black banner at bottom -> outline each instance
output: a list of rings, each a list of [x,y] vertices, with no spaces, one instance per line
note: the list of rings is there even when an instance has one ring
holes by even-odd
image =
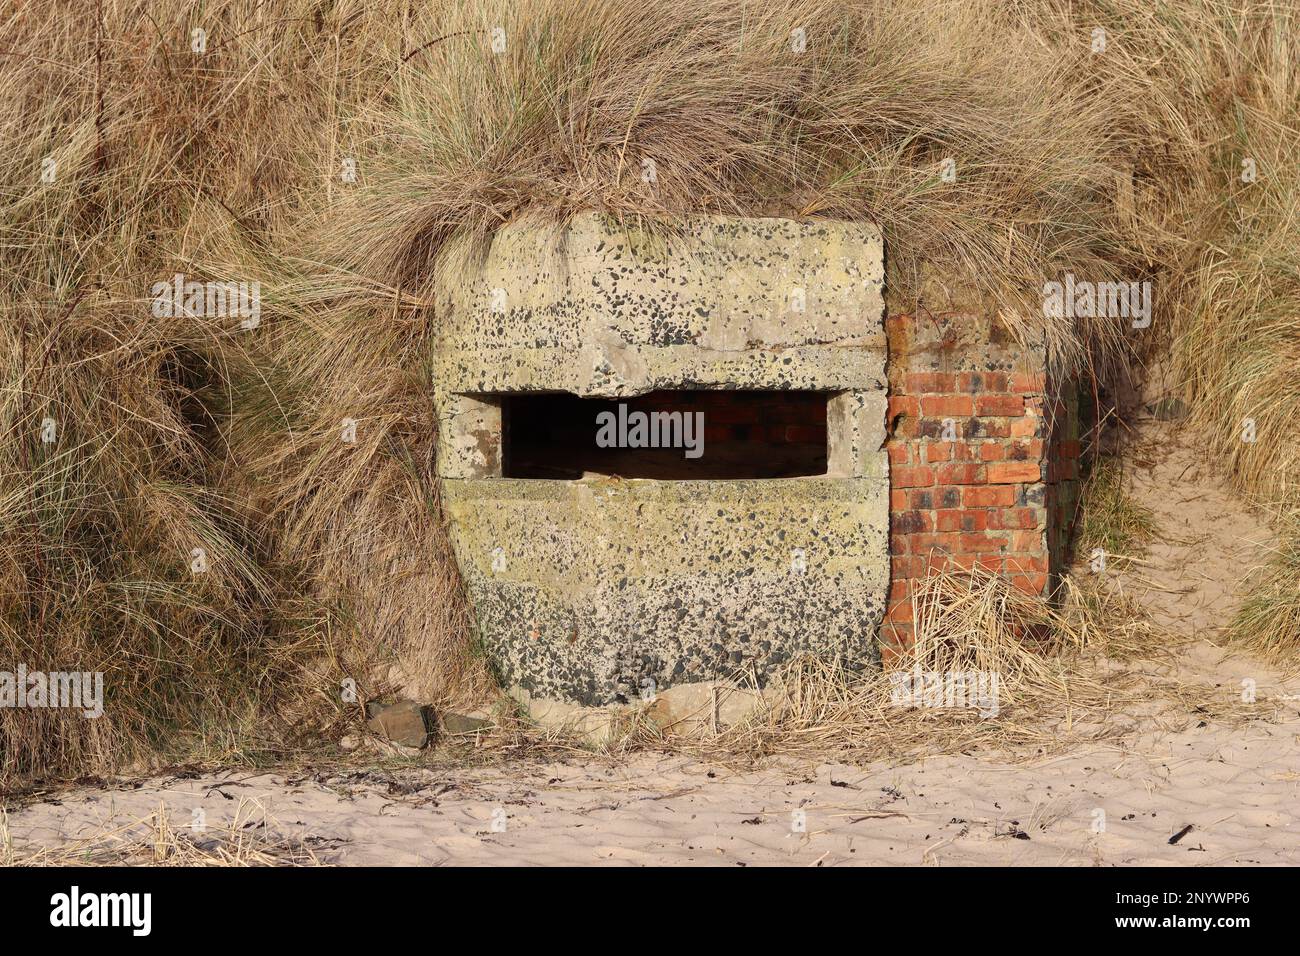
[[[301,945],[370,942],[437,920],[441,934],[454,929],[451,920],[484,921],[496,945],[514,931],[522,941],[553,935],[565,913],[583,922],[571,931],[592,942],[614,943],[625,934],[669,932],[672,905],[710,912],[730,938],[749,929],[762,942],[775,926],[810,926],[790,920],[842,921],[847,914],[900,927],[921,926],[967,934],[986,920],[991,933],[1046,931],[1070,940],[1135,936],[1184,940],[1193,933],[1229,946],[1242,933],[1265,928],[1276,934],[1291,926],[1294,875],[1284,869],[1112,869],[950,868],[822,870],[682,868],[673,872],[493,869],[182,869],[100,868],[0,870],[0,898],[10,942],[47,934],[81,944],[101,940],[129,946],[154,942],[227,945],[234,941]],[[219,936],[201,929],[219,923]]]

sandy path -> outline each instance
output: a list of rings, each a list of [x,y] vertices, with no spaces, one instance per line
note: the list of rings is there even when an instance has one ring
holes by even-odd
[[[1161,538],[1151,543],[1143,564],[1131,576],[1130,591],[1144,604],[1157,627],[1167,632],[1211,639],[1219,636],[1241,603],[1243,580],[1250,569],[1266,564],[1275,536],[1228,487],[1219,470],[1172,425],[1148,419],[1139,422],[1127,456],[1132,497],[1153,511],[1161,529]]]

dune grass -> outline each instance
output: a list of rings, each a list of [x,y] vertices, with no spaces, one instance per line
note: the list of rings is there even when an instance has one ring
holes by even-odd
[[[1271,661],[1295,667],[1300,649],[1300,517],[1293,514],[1280,519],[1279,524],[1283,529],[1276,552],[1268,564],[1254,571],[1250,579],[1249,595],[1232,622],[1231,636]]]

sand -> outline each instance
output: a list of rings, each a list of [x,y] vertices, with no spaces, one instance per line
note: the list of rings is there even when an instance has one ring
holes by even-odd
[[[1276,535],[1228,486],[1222,475],[1185,432],[1173,425],[1151,420],[1138,421],[1125,466],[1134,499],[1153,511],[1160,530],[1160,538],[1152,542],[1142,563],[1133,569],[1129,590],[1145,607],[1158,630],[1172,634],[1212,639],[1221,637],[1241,601],[1247,571],[1266,564]]]
[[[1294,696],[1281,720],[1230,728],[1209,726],[1112,745],[1094,745],[1038,762],[1028,755],[942,757],[861,767],[792,762],[739,771],[695,758],[657,754],[510,763],[474,769],[412,769],[323,774],[300,778],[235,771],[183,779],[160,777],[128,790],[81,790],[9,813],[9,828],[16,848],[59,847],[138,821],[141,840],[161,800],[174,824],[185,825],[200,806],[212,831],[239,813],[242,821],[266,821],[268,830],[312,846],[320,863],[400,865],[872,865],[1294,865],[1300,862],[1300,696]],[[1194,828],[1174,846],[1168,839],[1189,824]],[[1261,705],[1276,706],[1278,690],[1261,696]]]

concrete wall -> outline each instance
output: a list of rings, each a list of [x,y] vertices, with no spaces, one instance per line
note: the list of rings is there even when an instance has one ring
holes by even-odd
[[[440,422],[438,465],[455,553],[470,594],[484,645],[507,686],[517,685],[537,696],[601,705],[654,688],[739,673],[764,675],[801,651],[872,663],[888,582],[888,462],[885,453],[885,356],[880,233],[866,225],[760,219],[705,218],[672,237],[642,235],[589,213],[562,227],[504,227],[484,254],[467,249],[447,267],[437,297],[438,330],[433,377]],[[573,482],[500,478],[500,394],[536,390],[611,397],[640,395],[659,389],[828,390],[828,475],[814,478],[669,482],[596,478]]]

